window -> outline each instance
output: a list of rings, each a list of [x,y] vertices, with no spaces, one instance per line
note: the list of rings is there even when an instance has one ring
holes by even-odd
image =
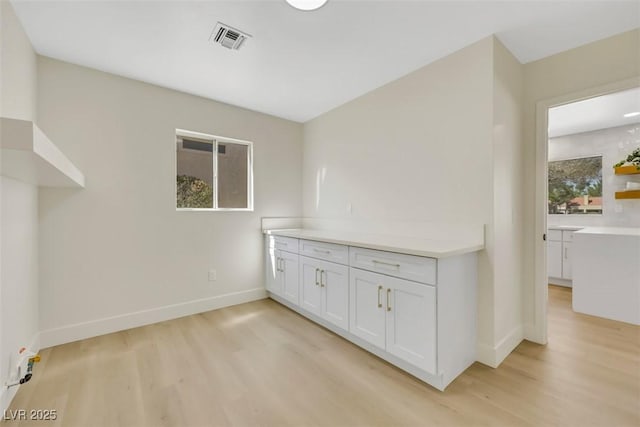
[[[253,210],[252,153],[252,142],[243,141],[181,130],[176,131],[176,161],[177,171],[176,194],[176,209],[181,210]]]
[[[602,156],[589,157],[548,162],[548,214],[602,214],[603,210],[602,183]]]

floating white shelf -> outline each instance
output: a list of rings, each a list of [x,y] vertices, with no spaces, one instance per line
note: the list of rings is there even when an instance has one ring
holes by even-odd
[[[76,187],[83,188],[85,184],[85,178],[83,174],[48,138],[32,121],[14,119],[1,117],[0,122],[1,175],[44,187]]]

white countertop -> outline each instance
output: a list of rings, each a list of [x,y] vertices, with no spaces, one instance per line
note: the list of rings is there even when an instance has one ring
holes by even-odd
[[[322,230],[300,229],[287,229],[285,230],[266,230],[266,234],[339,244],[358,247],[381,250],[434,258],[443,258],[478,251],[484,248],[484,244],[472,238],[465,240],[440,240],[398,236],[393,236],[373,234]]]
[[[587,234],[610,235],[616,235],[635,236],[640,237],[640,227],[585,227],[575,233],[577,234]]]
[[[577,231],[582,229],[586,227],[585,226],[581,226],[561,225],[548,225],[547,229],[552,230],[560,230],[573,231]]]

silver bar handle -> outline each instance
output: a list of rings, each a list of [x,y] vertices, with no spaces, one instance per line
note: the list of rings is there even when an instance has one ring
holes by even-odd
[[[321,287],[325,287],[326,286],[326,282],[323,282],[323,275],[325,274],[325,270],[321,270],[320,273],[320,285]]]
[[[314,251],[317,252],[327,254],[331,254],[331,251],[327,250],[321,250],[317,248],[313,248]]]
[[[318,274],[320,270],[318,269],[320,268],[316,268],[315,271],[315,285],[318,286],[319,286]]]
[[[376,264],[380,264],[390,266],[396,268],[400,268],[400,264],[396,263],[391,263],[383,261],[381,261],[374,259],[373,258],[372,263]]]
[[[388,287],[386,292],[387,294],[387,302],[386,300],[387,306],[387,311],[390,312],[392,308],[391,309],[390,301],[390,297],[391,289],[389,288]]]
[[[381,292],[384,286],[380,285],[378,287],[378,308],[380,308],[382,307],[381,296]]]
[[[564,249],[564,259],[568,259],[568,249],[566,246]]]

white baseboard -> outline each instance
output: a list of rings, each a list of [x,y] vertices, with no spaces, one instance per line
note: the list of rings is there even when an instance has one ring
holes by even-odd
[[[40,343],[43,349],[49,347],[124,330],[186,316],[266,298],[266,291],[263,287],[211,297],[125,314],[41,331],[40,336]]]
[[[572,288],[572,280],[570,280],[559,278],[548,277],[548,283],[549,285],[553,285],[565,287]]]
[[[524,329],[524,339],[538,344],[545,345],[547,344],[546,335],[542,333],[539,329],[536,329],[536,325],[533,323],[526,323]]]
[[[494,346],[483,343],[478,343],[477,348],[477,359],[479,362],[494,368],[497,368],[504,360],[517,346],[524,338],[524,333],[523,326],[519,325],[503,338]]]
[[[10,388],[8,388],[2,383],[0,394],[0,407],[3,415],[5,414],[17,392],[22,385],[18,385]],[[29,343],[27,349],[36,353],[40,350],[40,333],[36,333],[32,338]],[[37,375],[37,364],[34,370],[34,375]],[[23,384],[28,386],[29,383]]]
[[[476,348],[476,355],[477,361],[492,368],[496,368],[497,366],[495,363],[495,351],[494,347],[487,344],[478,342]]]
[[[495,347],[495,354],[496,366],[499,366],[510,353],[523,341],[524,337],[523,325],[519,325],[515,328],[501,340],[498,343]]]

